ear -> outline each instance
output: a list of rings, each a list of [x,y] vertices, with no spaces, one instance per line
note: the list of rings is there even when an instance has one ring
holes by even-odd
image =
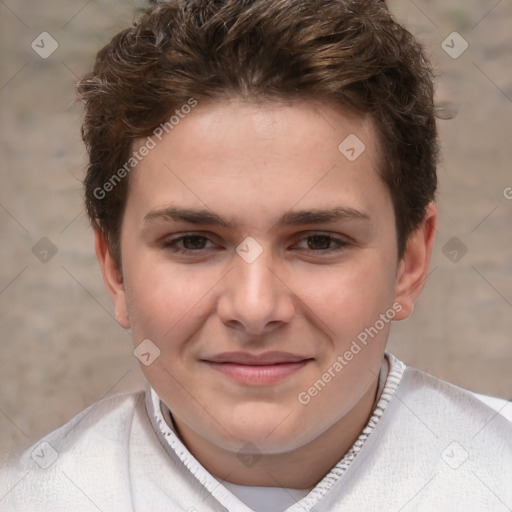
[[[130,325],[126,302],[126,296],[121,272],[112,256],[105,238],[97,229],[94,230],[95,242],[95,249],[98,261],[102,272],[103,278],[106,288],[115,307],[115,316],[118,323],[125,329],[129,329]]]
[[[399,265],[395,290],[395,302],[401,304],[402,308],[400,312],[395,316],[395,320],[402,320],[410,316],[414,307],[414,303],[422,291],[427,277],[435,235],[437,220],[437,209],[434,203],[430,203],[426,209],[425,216],[422,222],[415,232],[409,237],[404,255]]]

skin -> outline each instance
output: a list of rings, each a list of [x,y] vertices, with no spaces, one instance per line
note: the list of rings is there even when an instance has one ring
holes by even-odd
[[[318,483],[351,447],[372,413],[390,322],[306,405],[299,402],[298,394],[308,390],[349,348],[355,338],[395,304],[400,310],[393,320],[408,318],[426,279],[438,212],[433,204],[427,208],[424,221],[409,239],[404,257],[398,261],[394,212],[389,192],[379,176],[379,147],[372,121],[367,117],[355,116],[332,105],[316,102],[257,104],[233,99],[197,106],[138,165],[132,174],[121,233],[122,270],[118,268],[103,237],[96,232],[96,249],[106,285],[115,306],[117,321],[125,328],[131,328],[135,346],[148,338],[162,351],[150,366],[140,365],[148,381],[171,410],[179,436],[202,465],[216,477],[241,485],[311,488]],[[299,370],[271,385],[243,384],[212,368],[205,360],[223,352],[240,351],[257,355],[273,350],[288,352],[309,359]],[[336,207],[350,213],[335,220],[307,218],[308,224],[283,224],[280,219],[291,212],[328,210]],[[222,218],[227,225],[177,220],[164,214],[168,208],[206,211]],[[349,134],[355,134],[367,147],[352,163],[337,148]],[[263,249],[259,257],[249,264],[235,250],[248,235]],[[241,453],[255,456],[256,464],[245,464]],[[176,241],[182,235],[193,237]]]

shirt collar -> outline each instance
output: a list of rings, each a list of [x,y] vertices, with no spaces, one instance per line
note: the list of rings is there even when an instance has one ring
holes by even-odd
[[[379,384],[375,402],[371,417],[352,446],[344,456],[318,484],[299,502],[302,510],[311,510],[342,476],[346,472],[368,438],[375,429],[383,413],[396,391],[405,371],[406,365],[390,353],[386,352],[385,357],[386,364],[382,364],[379,376]],[[235,505],[240,507],[240,501],[206,470],[189,451],[177,435],[171,412],[167,406],[159,397],[155,391],[149,386],[146,395],[146,408],[153,427],[164,448],[169,454],[176,455],[188,469],[223,506],[229,507]]]

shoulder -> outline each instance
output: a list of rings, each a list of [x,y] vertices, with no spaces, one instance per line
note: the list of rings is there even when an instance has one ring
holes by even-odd
[[[405,455],[395,470],[424,490],[418,498],[419,509],[446,509],[456,505],[462,509],[472,510],[477,502],[480,510],[500,510],[502,503],[512,503],[512,442],[512,422],[507,418],[512,407],[510,402],[498,398],[475,394],[418,369],[407,366],[395,395],[389,405],[386,438],[393,450]],[[389,461],[392,465],[393,454],[391,449]]]
[[[129,509],[123,506],[123,499],[129,500],[128,477],[124,474],[129,466],[125,460],[128,456],[127,445],[130,441],[130,430],[135,417],[145,414],[144,391],[115,395],[98,401],[77,415],[64,425],[51,433],[23,452],[19,458],[6,466],[0,473],[0,511],[28,510],[35,506],[39,510],[88,510],[94,508],[87,496],[93,494],[102,500],[115,489],[116,499],[120,510]]]
[[[494,431],[498,434],[502,432],[510,435],[512,431],[512,403],[500,398],[478,394],[435,377],[426,372],[413,367],[407,366],[399,388],[401,395],[407,396],[408,400],[426,414],[431,417],[434,424],[446,421],[459,426],[464,425],[465,430],[482,423],[489,424],[488,434]]]
[[[478,394],[445,381],[417,368],[406,366],[403,376],[391,403],[390,415],[400,417],[402,422],[407,417],[416,427],[413,432],[410,428],[406,433],[414,440],[416,434],[421,431],[437,441],[449,443],[455,441],[462,446],[474,447],[473,459],[483,464],[489,462],[492,457],[499,463],[505,464],[510,472],[512,468],[512,422],[509,417],[512,412],[512,403],[502,399]]]
[[[469,391],[444,381],[416,368],[405,366],[399,382],[373,433],[369,436],[345,477],[346,492],[343,501],[344,505],[355,507],[365,498],[369,509],[378,510],[382,495],[387,497],[389,510],[404,509],[404,497],[409,496],[406,509],[425,512],[435,510],[481,510],[494,511],[503,510],[503,503],[512,504],[512,442],[512,423],[503,415]],[[492,404],[503,410],[510,406],[507,401],[498,400]]]
[[[512,422],[512,402],[501,398],[496,397],[473,392],[470,392],[483,403],[495,411],[509,421]]]
[[[34,459],[37,448],[42,444],[52,447],[63,457],[88,449],[93,441],[96,446],[107,445],[104,447],[122,443],[129,433],[134,416],[144,411],[144,391],[118,394],[97,401],[74,417],[64,425],[46,436],[39,442],[24,452],[21,459],[26,461]]]

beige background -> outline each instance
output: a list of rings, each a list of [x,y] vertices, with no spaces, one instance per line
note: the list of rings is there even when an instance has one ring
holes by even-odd
[[[0,457],[31,444],[93,402],[111,393],[137,388],[144,384],[132,351],[130,336],[115,323],[94,255],[92,235],[82,209],[81,183],[86,155],[79,136],[81,107],[73,103],[75,79],[86,71],[99,47],[128,23],[144,1],[112,0],[44,0],[5,0],[0,3],[1,73],[0,86],[1,154],[0,223],[2,240],[0,246]],[[439,192],[440,224],[431,273],[412,319],[394,326],[388,348],[408,363],[471,390],[512,399],[512,201],[503,194],[512,184],[512,37],[512,2],[508,0],[397,0],[391,3],[393,10],[427,46],[439,73],[439,100],[457,117],[439,123],[443,149]],[[60,45],[48,59],[42,59],[31,47],[31,41],[46,30]],[[458,59],[451,58],[440,45],[455,30],[470,44]],[[44,264],[33,254],[32,247],[43,237],[49,238],[59,251]],[[456,236],[468,250],[461,260],[453,263],[452,240]]]

